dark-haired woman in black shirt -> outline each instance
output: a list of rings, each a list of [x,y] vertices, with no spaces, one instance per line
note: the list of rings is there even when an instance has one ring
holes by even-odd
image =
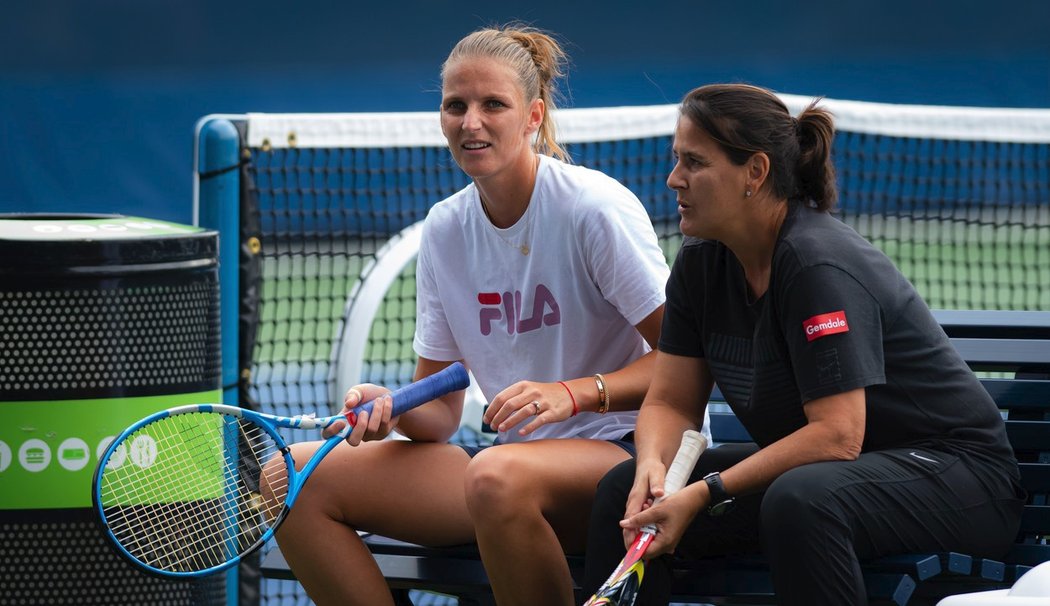
[[[660,531],[648,553],[653,556],[675,550],[686,558],[763,550],[770,562],[776,593],[782,604],[864,604],[867,596],[858,561],[897,553],[953,550],[992,557],[1001,556],[1014,540],[1023,504],[1017,468],[998,409],[949,342],[918,293],[885,255],[829,213],[837,198],[830,149],[834,131],[832,116],[814,102],[795,119],[772,92],[748,85],[710,85],[691,91],[682,102],[674,143],[676,162],[667,184],[677,192],[684,243],[672,269],[655,373],[636,428],[637,459],[616,467],[602,480],[591,521],[584,591],[595,591],[643,524],[655,523]],[[649,506],[663,491],[664,474],[683,430],[700,424],[714,383],[754,439],[754,445],[724,445],[705,452],[686,489],[658,505]],[[638,604],[663,604],[669,600],[669,577],[664,564],[654,563],[648,568]]]

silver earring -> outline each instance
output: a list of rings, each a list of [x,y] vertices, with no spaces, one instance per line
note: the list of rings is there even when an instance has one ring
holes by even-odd
[[[752,194],[752,191],[749,189],[748,188],[745,192],[745,197],[749,198]]]

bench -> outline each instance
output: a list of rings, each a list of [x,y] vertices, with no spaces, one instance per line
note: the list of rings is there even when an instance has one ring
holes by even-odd
[[[1027,570],[1050,559],[1050,351],[1050,312],[970,311],[936,311],[935,315],[959,352],[975,371],[989,375],[980,381],[1003,411],[1009,438],[1020,463],[1022,481],[1030,496],[1015,545],[1001,561],[977,558],[961,553],[929,553],[894,556],[863,563],[870,602],[890,604],[933,604],[946,595],[1008,587]],[[462,606],[494,604],[491,591],[475,545],[431,549],[372,535],[365,539],[400,604],[409,605],[408,590],[423,590],[456,596]],[[681,603],[755,604],[776,602],[767,565],[758,555],[676,561],[672,600]],[[726,404],[719,402],[716,394],[710,407],[712,433],[716,443],[746,442],[751,439]],[[295,579],[276,547],[264,557],[260,572],[267,578]],[[583,558],[570,555],[569,564],[575,578],[582,578]]]

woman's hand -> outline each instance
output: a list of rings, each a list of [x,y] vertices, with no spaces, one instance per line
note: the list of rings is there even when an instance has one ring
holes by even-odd
[[[657,531],[645,554],[646,559],[673,552],[685,531],[700,510],[701,504],[694,491],[681,491],[658,503],[646,505],[643,510],[627,516],[620,523],[624,533],[625,543],[628,547],[644,526],[651,524],[656,525]]]
[[[638,462],[633,486],[628,496],[625,509],[624,520],[628,520],[650,507],[656,499],[663,495],[663,486],[667,469],[659,460],[653,460],[649,462]],[[631,546],[638,533],[638,527],[625,527],[623,531],[625,546]]]
[[[656,500],[665,496],[664,484],[666,479],[667,468],[658,458],[638,462],[634,483],[627,499],[624,518],[621,522],[626,548],[631,546],[644,525],[652,523],[656,524],[658,533],[646,551],[646,558],[673,551],[685,530],[700,509],[701,503],[695,500],[694,491],[683,491],[656,504]]]
[[[397,418],[391,418],[392,410],[392,401],[388,389],[371,384],[362,384],[350,388],[344,397],[344,406],[340,414],[345,414],[358,405],[369,400],[373,401],[372,413],[363,412],[358,415],[357,423],[346,439],[353,447],[364,441],[379,440],[385,438],[397,426]],[[327,438],[339,432],[345,426],[343,421],[337,421],[322,431],[322,435]]]
[[[560,383],[541,383],[529,381],[521,381],[510,386],[499,393],[489,404],[483,417],[483,421],[499,431],[508,431],[525,421],[529,421],[518,430],[519,435],[527,435],[546,424],[562,421],[573,415],[575,407],[567,387]]]

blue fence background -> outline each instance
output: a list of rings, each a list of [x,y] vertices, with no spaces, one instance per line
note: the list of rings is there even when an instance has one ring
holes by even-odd
[[[573,59],[566,107],[672,103],[691,87],[710,81],[747,81],[790,93],[887,102],[1050,108],[1050,3],[1040,0],[910,2],[903,0],[811,0],[805,3],[759,0],[748,2],[607,0],[603,2],[508,1],[499,3],[411,1],[367,3],[318,0],[290,3],[273,0],[213,2],[205,0],[43,0],[6,4],[0,24],[0,212],[115,212],[183,222],[191,221],[192,134],[197,119],[208,113],[307,111],[387,111],[436,109],[439,98],[438,68],[455,40],[479,26],[516,19],[560,33]]]

